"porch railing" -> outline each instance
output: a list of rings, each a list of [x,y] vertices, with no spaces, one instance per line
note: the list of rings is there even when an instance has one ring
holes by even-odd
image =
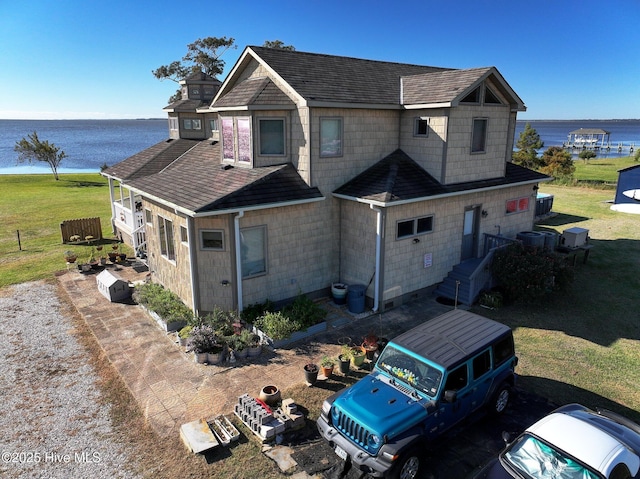
[[[469,276],[470,288],[470,299],[475,300],[483,289],[494,287],[493,280],[491,271],[491,267],[495,253],[498,250],[505,247],[511,243],[518,242],[518,240],[509,238],[499,235],[495,235],[484,233],[484,256],[482,260],[475,269]]]
[[[128,206],[130,202],[128,201],[123,202],[119,201],[114,201],[114,208],[115,216],[114,221],[116,226],[131,234],[132,242],[133,242],[132,246],[136,253],[146,250],[146,237],[144,213],[140,211],[132,211]]]

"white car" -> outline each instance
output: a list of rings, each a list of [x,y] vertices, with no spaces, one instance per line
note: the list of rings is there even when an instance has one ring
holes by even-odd
[[[570,404],[557,409],[528,428],[490,462],[474,478],[479,479],[548,479],[628,479],[640,477],[640,426],[633,422],[617,414],[602,409],[592,410],[577,404]]]

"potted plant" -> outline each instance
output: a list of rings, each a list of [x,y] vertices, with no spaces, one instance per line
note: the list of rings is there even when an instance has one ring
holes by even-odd
[[[245,359],[248,355],[248,346],[251,340],[252,333],[245,329],[238,334],[234,334],[228,338],[227,343],[229,349],[233,352],[236,359]]]
[[[208,361],[208,353],[211,352],[214,354],[214,348],[216,344],[216,339],[215,332],[211,326],[205,325],[193,327],[187,342],[187,352],[193,352],[195,362],[203,364]]]
[[[361,346],[353,346],[350,348],[351,354],[351,362],[355,367],[359,368],[363,363],[366,357],[366,353],[365,349]]]
[[[115,243],[111,245],[113,251],[108,253],[109,260],[113,263],[115,263],[117,259],[118,255],[117,251],[119,247],[118,243]]]
[[[364,338],[362,345],[365,350],[367,359],[372,360],[376,351],[377,351],[379,346],[378,341],[378,337],[372,333],[368,333]]]
[[[250,332],[250,338],[248,344],[247,351],[248,357],[256,357],[260,355],[262,351],[262,342],[259,335]]]
[[[326,378],[330,378],[332,374],[333,370],[335,366],[335,359],[328,356],[324,356],[321,361],[320,365],[322,369],[322,373]]]
[[[341,373],[345,375],[349,373],[352,354],[351,356],[351,347],[347,344],[343,344],[341,353],[338,357],[339,369]]]
[[[69,250],[68,250],[64,252],[64,257],[66,262],[69,263],[75,263],[75,262],[77,259],[77,254]]]
[[[317,365],[313,363],[308,363],[304,365],[305,380],[308,385],[313,385],[317,381],[317,377],[319,369]]]
[[[186,347],[187,346],[187,342],[193,329],[193,326],[189,325],[186,326],[179,330],[178,335],[179,343],[182,347]]]

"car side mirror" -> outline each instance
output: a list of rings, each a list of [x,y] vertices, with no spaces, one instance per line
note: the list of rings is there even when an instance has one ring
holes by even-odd
[[[444,395],[444,400],[448,403],[454,403],[457,399],[457,391],[455,390],[445,390]]]
[[[503,431],[502,434],[502,438],[506,446],[507,445],[508,445],[511,439],[511,435],[507,431]]]

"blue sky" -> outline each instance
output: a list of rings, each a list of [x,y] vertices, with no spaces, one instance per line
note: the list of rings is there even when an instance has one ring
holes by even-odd
[[[207,36],[235,38],[238,48],[224,53],[227,74],[246,45],[262,45],[265,40],[280,40],[304,51],[453,68],[496,66],[527,106],[527,112],[520,113],[518,119],[607,119],[640,118],[640,1],[507,0],[397,1],[324,0],[203,2],[153,0],[0,0],[0,119],[127,118],[166,117],[162,109],[177,84],[155,79],[150,71],[185,55],[187,44]]]

